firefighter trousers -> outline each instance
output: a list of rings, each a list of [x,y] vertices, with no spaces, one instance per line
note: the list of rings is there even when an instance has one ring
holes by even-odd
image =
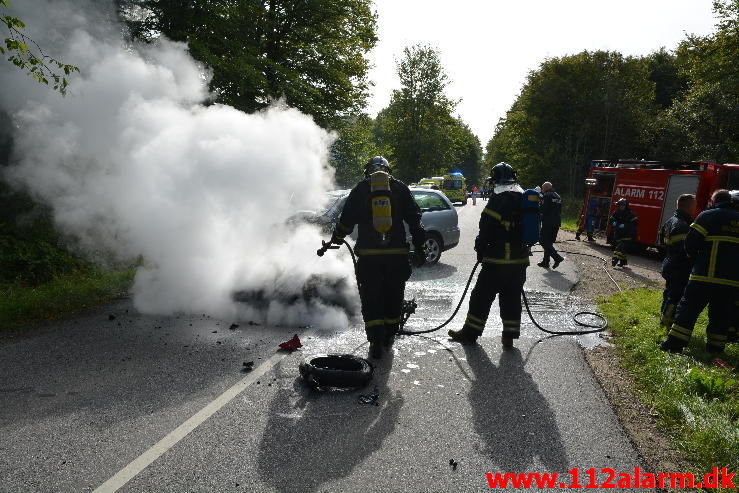
[[[493,302],[497,294],[499,301],[499,305],[504,335],[514,338],[518,338],[520,334],[521,312],[522,314],[521,294],[526,278],[526,272],[527,264],[505,264],[483,263],[470,299],[468,312],[464,328],[478,334],[482,334]]]
[[[564,259],[556,250],[554,246],[557,236],[559,228],[554,226],[542,226],[540,233],[540,243],[544,250],[543,262],[547,264],[549,263],[550,257],[556,262],[560,262]]]
[[[613,260],[617,260],[623,265],[627,265],[627,254],[630,249],[632,242],[630,238],[628,239],[623,239],[615,240],[615,247],[613,253]]]
[[[661,309],[662,316],[660,325],[668,331],[672,325],[676,309],[684,292],[690,276],[690,267],[678,268],[667,265],[662,269],[662,276],[665,280],[665,287],[663,291],[663,301]]]
[[[411,268],[407,255],[387,254],[379,255],[360,256],[357,263],[357,275],[360,286],[360,296],[363,316],[368,342],[381,342],[397,332],[399,328],[404,297],[405,284],[411,273]]]
[[[733,310],[737,292],[736,288],[709,283],[694,281],[689,281],[678,305],[672,326],[668,336],[681,342],[683,346],[688,346],[697,318],[708,304],[707,346],[715,352],[720,352],[726,346],[728,329],[732,324]]]

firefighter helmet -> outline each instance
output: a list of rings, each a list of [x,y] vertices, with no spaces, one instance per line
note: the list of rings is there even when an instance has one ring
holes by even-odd
[[[497,164],[492,168],[490,176],[496,185],[503,185],[512,184],[516,183],[516,174],[514,169],[508,164],[503,162]]]
[[[621,207],[622,205],[628,208],[629,204],[628,200],[624,198],[620,198],[617,202],[617,206]]]
[[[373,173],[377,171],[383,171],[389,174],[391,173],[391,169],[389,164],[387,160],[382,156],[375,156],[368,161],[365,166],[364,171],[366,177],[368,177]]]

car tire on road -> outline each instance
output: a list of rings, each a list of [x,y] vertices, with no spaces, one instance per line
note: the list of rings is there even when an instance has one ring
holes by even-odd
[[[301,375],[312,388],[356,388],[364,386],[371,380],[374,368],[367,360],[351,354],[330,354],[316,356],[300,364],[299,369]]]
[[[467,205],[468,201],[467,199],[466,199],[462,201],[462,205],[465,206]]]
[[[443,246],[441,238],[435,233],[430,233],[425,243],[427,255],[426,263],[429,265],[433,265],[439,262],[441,257],[442,251]]]

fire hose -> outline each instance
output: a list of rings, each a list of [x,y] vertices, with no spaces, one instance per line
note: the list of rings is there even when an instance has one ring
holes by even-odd
[[[566,335],[582,335],[603,332],[608,326],[608,320],[601,314],[589,311],[580,311],[574,314],[572,318],[576,325],[584,328],[583,330],[567,331],[557,331],[544,328],[536,321],[531,311],[525,291],[522,289],[521,293],[528,316],[535,327],[544,332],[555,336]],[[404,329],[405,324],[417,307],[415,300],[407,300],[403,302],[403,307],[399,335],[419,335],[431,333],[439,330],[448,325],[454,319],[462,305],[477,270],[481,263],[479,260],[474,266],[470,274],[461,297],[455,309],[449,318],[440,325],[430,329],[415,331],[409,331]],[[622,290],[607,270],[607,260],[597,255],[568,251],[561,251],[568,254],[593,257],[602,261],[604,270],[619,290]],[[323,246],[316,252],[320,258],[330,249],[339,249],[341,245],[323,241]],[[342,243],[349,250],[356,273],[357,267],[357,260],[352,247],[343,239]],[[583,316],[592,316],[602,322],[598,324],[588,323],[578,319]],[[361,283],[357,277],[358,286],[361,293]]]

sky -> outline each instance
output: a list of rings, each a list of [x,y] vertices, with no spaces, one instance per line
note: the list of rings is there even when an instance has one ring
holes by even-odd
[[[526,75],[548,57],[577,53],[583,50],[615,50],[627,55],[643,55],[663,47],[672,50],[687,33],[703,35],[712,32],[715,21],[709,0],[378,0],[374,0],[378,16],[378,43],[369,56],[373,67],[369,73],[374,85],[368,112],[373,116],[388,104],[392,91],[399,87],[394,63],[404,47],[418,43],[428,43],[440,50],[443,65],[452,81],[446,93],[453,98],[462,100],[457,109],[458,113],[485,145],[493,133],[495,125],[510,107],[525,81]]]

